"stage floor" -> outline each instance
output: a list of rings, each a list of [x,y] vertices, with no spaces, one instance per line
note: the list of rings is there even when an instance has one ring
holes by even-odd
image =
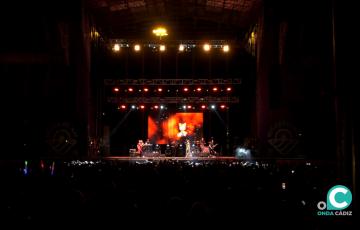
[[[196,160],[197,161],[207,161],[211,160],[211,161],[215,160],[222,161],[228,161],[241,160],[231,156],[227,157],[223,156],[211,157],[138,157],[120,156],[114,156],[110,157],[105,157],[102,159],[109,160],[129,161],[149,161],[147,160],[156,161],[163,161],[167,160],[182,161]]]

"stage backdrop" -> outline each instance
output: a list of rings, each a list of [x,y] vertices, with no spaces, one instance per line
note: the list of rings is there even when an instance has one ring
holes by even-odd
[[[154,114],[150,114],[148,117],[148,137],[152,143],[161,144],[167,144],[184,139],[189,139],[192,141],[199,140],[203,135],[203,113],[176,113],[165,117],[160,117]]]

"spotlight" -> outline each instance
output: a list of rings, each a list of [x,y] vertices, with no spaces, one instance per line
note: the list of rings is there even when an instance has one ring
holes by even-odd
[[[134,91],[133,88],[128,88],[129,93],[130,92],[133,92]]]
[[[183,109],[186,109],[186,105],[183,105]]]
[[[137,106],[133,105],[132,104],[131,109],[136,109],[136,107]]]
[[[201,108],[204,109],[207,107],[205,105],[201,105]]]
[[[199,92],[203,91],[202,90],[202,88],[198,87],[196,90]]]
[[[126,106],[125,105],[121,105],[121,109],[126,109]]]
[[[153,33],[154,34],[159,37],[160,37],[160,40],[162,36],[166,36],[168,35],[167,30],[166,28],[162,27],[158,27],[156,28],[152,31]]]
[[[180,44],[179,47],[179,51],[182,52],[184,51],[185,47],[183,44]]]
[[[203,45],[203,48],[205,52],[209,52],[211,48],[211,46],[207,43]]]
[[[139,52],[141,50],[141,46],[138,44],[137,43],[134,47],[135,52]]]
[[[231,87],[227,87],[227,89],[225,89],[229,92],[233,90],[232,89]]]
[[[155,104],[154,108],[157,109],[160,107],[156,105]]]
[[[237,147],[235,150],[235,156],[239,158],[250,158],[251,156],[251,150],[243,147]]]
[[[186,87],[183,89],[185,92],[188,92],[189,89]]]
[[[140,108],[143,109],[146,107],[144,105],[140,105]]]
[[[217,107],[215,105],[211,105],[211,109],[215,109]]]
[[[223,52],[229,52],[230,48],[229,45],[224,45],[223,48]]]
[[[161,104],[160,109],[164,109],[164,106],[162,105]]]
[[[119,52],[120,50],[120,45],[118,44],[114,44],[113,49],[114,52]]]
[[[119,92],[119,88],[116,87],[112,90],[114,90],[114,92]]]
[[[217,87],[213,87],[213,91],[215,92],[219,90],[218,89]]]
[[[144,88],[144,91],[147,92],[150,90],[148,88]]]
[[[162,92],[163,91],[162,88],[158,88],[158,92]]]
[[[160,51],[163,52],[166,50],[166,46],[164,45],[160,45]]]
[[[187,108],[191,109],[193,107],[190,105],[188,105]]]
[[[225,109],[227,107],[225,105],[221,105],[220,107],[221,109]]]

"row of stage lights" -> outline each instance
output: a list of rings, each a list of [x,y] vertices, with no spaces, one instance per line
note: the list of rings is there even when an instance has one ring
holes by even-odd
[[[181,90],[184,92],[191,92],[191,90],[194,92],[199,92],[199,93],[204,91],[209,92],[209,89],[204,89],[200,87],[199,87],[192,89],[188,87],[185,87]],[[219,87],[215,86],[210,89],[213,92],[224,92],[222,91],[230,92],[232,91],[232,87],[227,87],[223,89]],[[131,87],[130,87],[123,90],[124,92],[128,92],[130,93],[135,92],[135,89]],[[146,87],[145,88],[139,89],[137,90],[140,92],[150,92],[150,89]],[[165,91],[163,88],[159,87],[155,89],[154,88],[154,92],[158,92],[160,93]],[[119,87],[114,87],[113,90],[113,92],[117,93],[121,91]],[[176,89],[175,92],[179,92],[179,89]],[[169,90],[168,88],[167,92],[171,92],[170,88]]]
[[[161,52],[165,52],[167,48],[168,47],[164,44],[151,44],[145,45],[136,44],[132,45],[133,49],[136,53],[141,51],[143,47],[147,47],[151,48],[156,51],[158,50]],[[217,49],[221,49],[224,53],[228,53],[230,50],[230,46],[226,44],[222,45],[212,45],[208,43],[202,44],[202,48],[204,52],[210,52],[212,48]],[[188,52],[197,47],[197,45],[193,44],[180,44],[178,47],[178,51],[181,52]],[[119,52],[123,48],[130,48],[129,44],[128,44],[117,43],[113,44],[112,49],[114,52]]]
[[[218,108],[222,110],[228,109],[230,107],[226,106],[228,105],[222,104],[218,106],[214,104],[208,105],[202,104],[197,107],[193,105],[183,105],[179,107],[179,109],[186,110],[194,110],[198,109],[207,110],[205,109],[215,110]],[[144,110],[148,107],[144,105],[143,104],[139,105],[127,105],[123,104],[117,107],[118,110],[125,110],[129,109],[134,110]],[[164,105],[154,105],[149,107],[152,110],[164,110],[168,108]]]

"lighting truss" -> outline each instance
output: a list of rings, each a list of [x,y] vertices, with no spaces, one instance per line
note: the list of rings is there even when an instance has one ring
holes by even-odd
[[[108,97],[107,100],[108,103],[121,104],[121,103],[128,104],[167,104],[188,103],[196,104],[209,103],[223,103],[232,104],[239,103],[239,97],[232,96],[232,97],[225,96],[223,97]]]
[[[233,79],[213,78],[214,79],[104,79],[104,85],[107,86],[120,86],[127,85],[125,86],[144,85],[150,86],[161,85],[171,86],[182,85],[240,85],[241,83],[241,79],[237,78]]]

